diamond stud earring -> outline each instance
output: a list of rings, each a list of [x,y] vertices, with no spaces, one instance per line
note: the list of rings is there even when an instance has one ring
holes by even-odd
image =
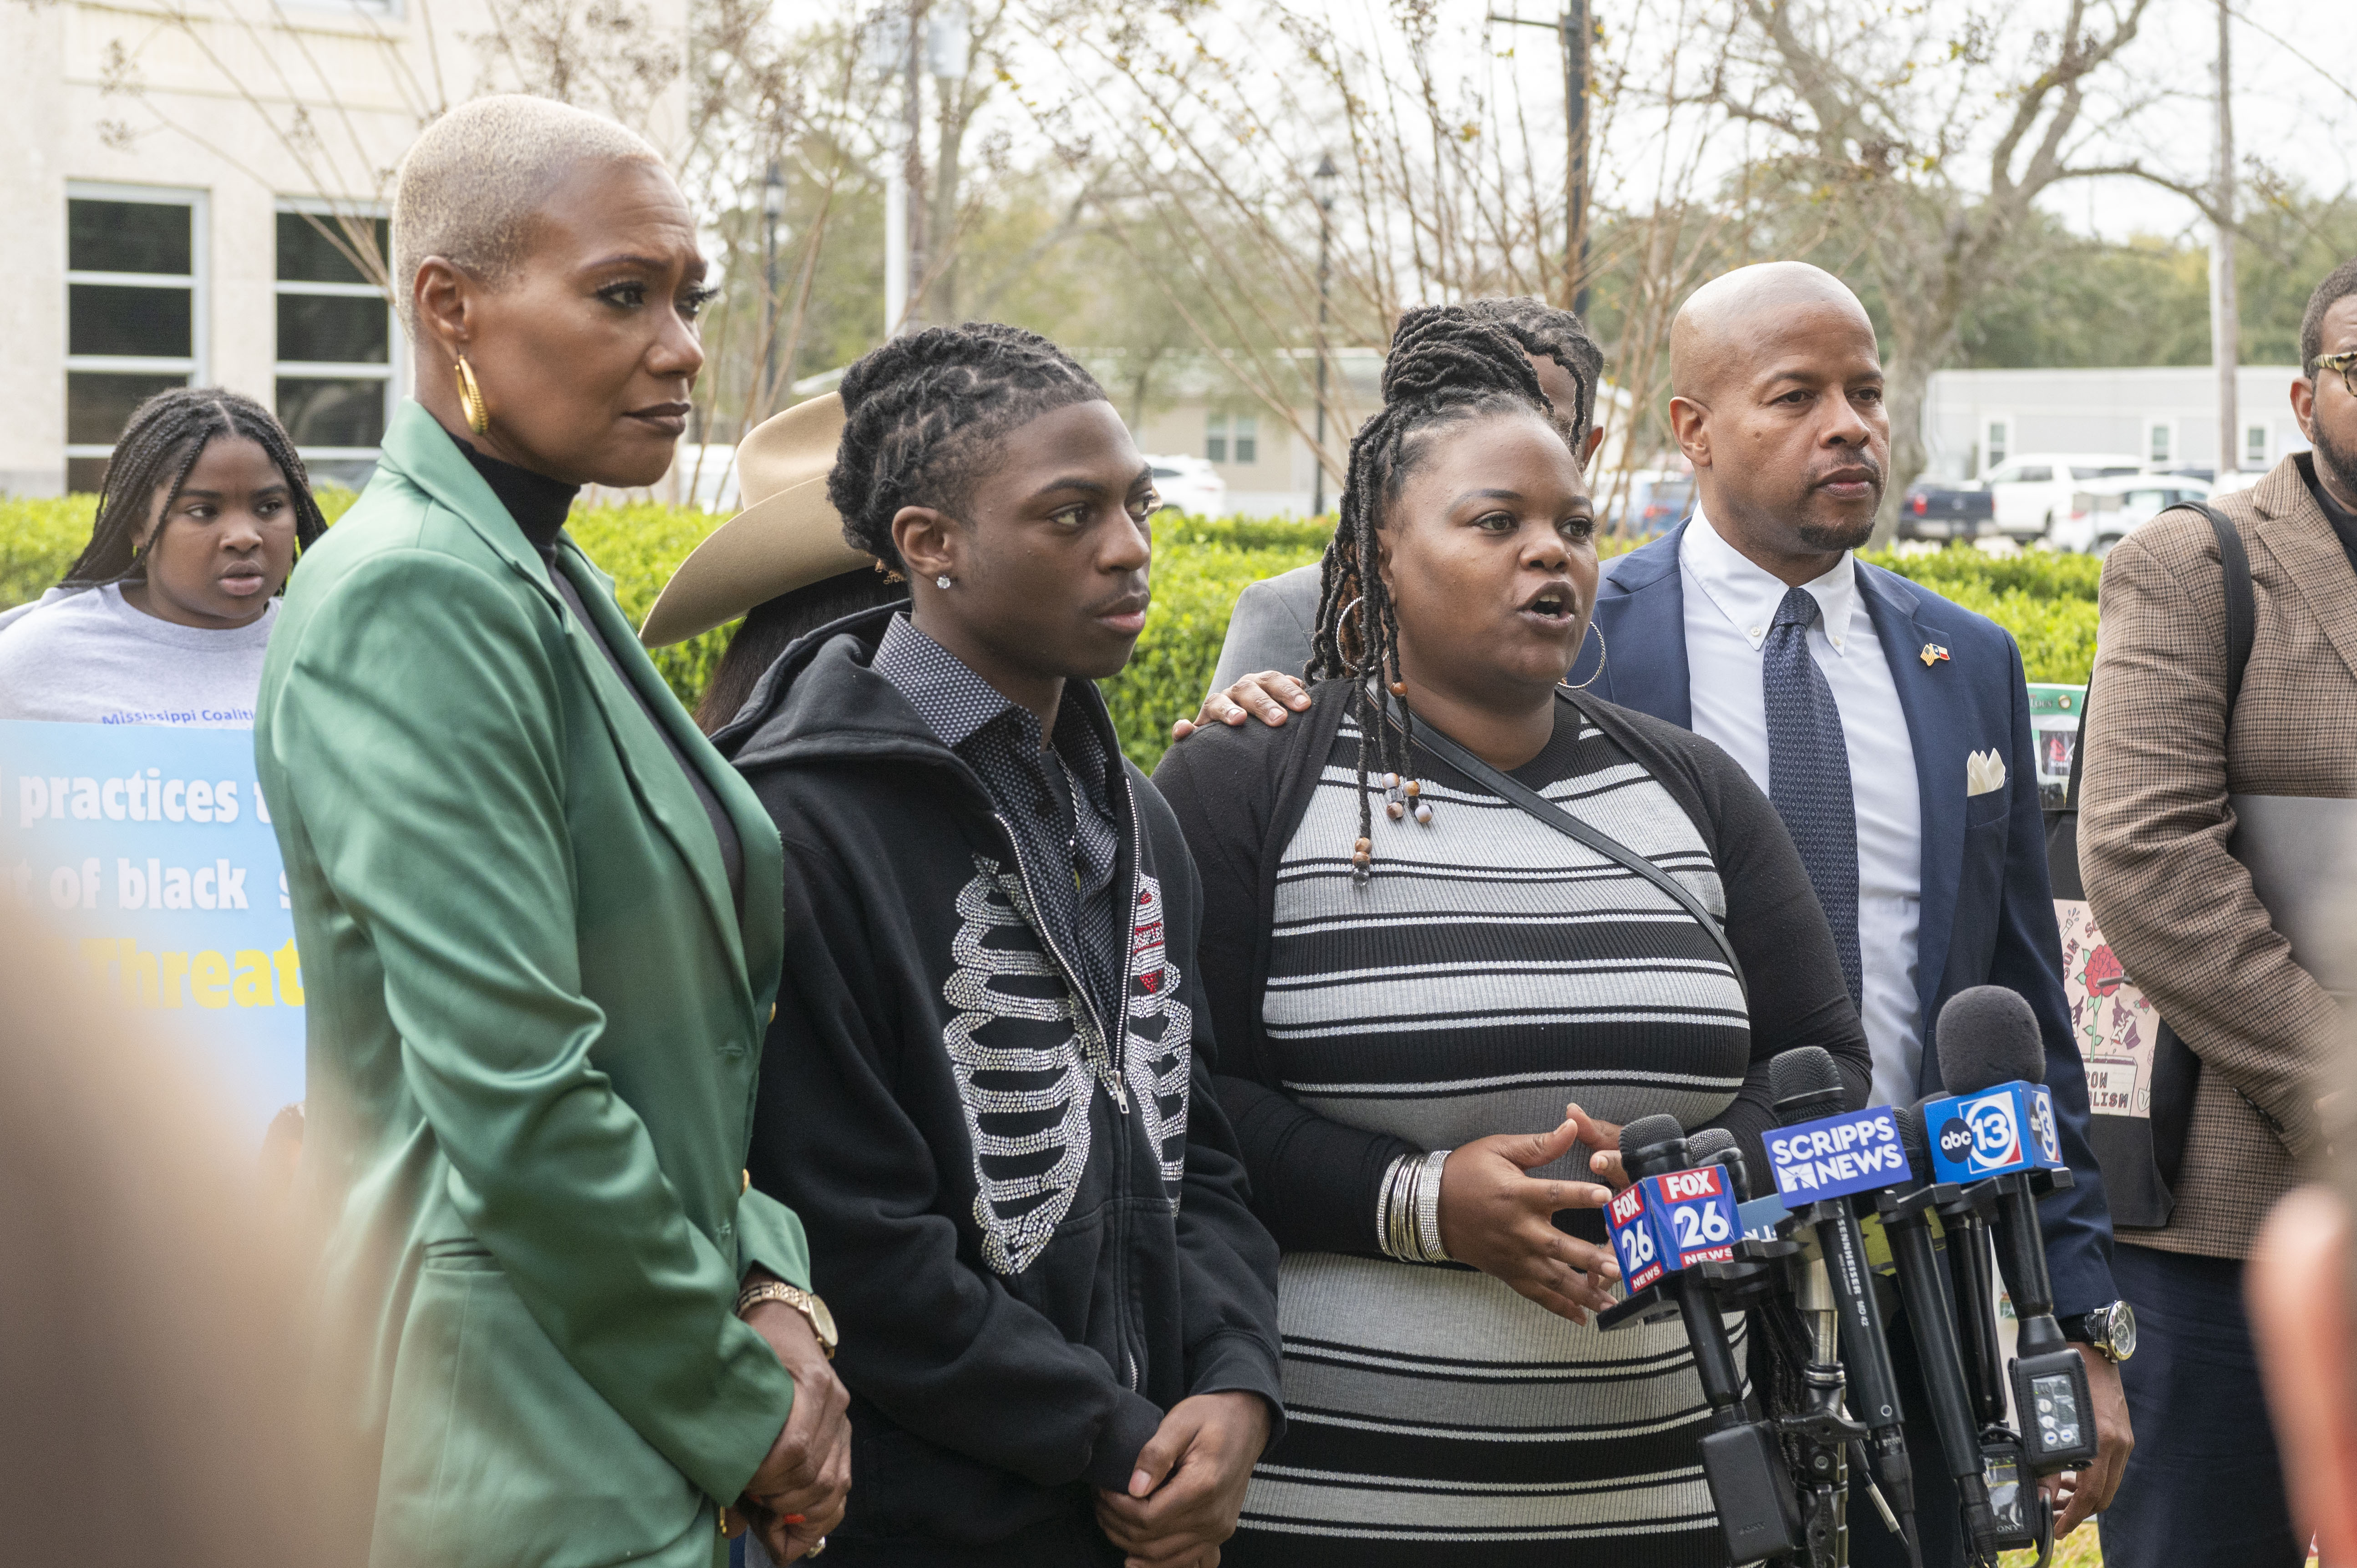
[[[946,590],[952,586],[952,579],[945,574],[936,576],[936,587]]]

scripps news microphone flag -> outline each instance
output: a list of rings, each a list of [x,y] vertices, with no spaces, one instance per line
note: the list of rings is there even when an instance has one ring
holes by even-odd
[[[94,996],[161,1026],[157,1033],[201,1054],[200,1069],[231,1104],[250,1113],[256,1136],[279,1107],[303,1097],[305,996],[277,845],[255,780],[251,731],[0,722],[0,885],[50,950],[40,968],[61,990]]]

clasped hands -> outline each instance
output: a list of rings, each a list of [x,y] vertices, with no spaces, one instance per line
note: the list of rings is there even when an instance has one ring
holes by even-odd
[[[1555,1228],[1554,1214],[1568,1208],[1602,1207],[1617,1188],[1627,1185],[1618,1152],[1620,1127],[1591,1118],[1577,1103],[1566,1106],[1566,1121],[1549,1133],[1491,1135],[1456,1148],[1444,1162],[1438,1222],[1444,1246],[1451,1258],[1486,1273],[1543,1307],[1580,1325],[1614,1304],[1613,1286],[1620,1273],[1609,1247],[1584,1241]],[[1527,1173],[1564,1158],[1580,1142],[1597,1152],[1590,1162],[1599,1182],[1535,1178]]]
[[[1251,1471],[1268,1442],[1269,1408],[1256,1393],[1232,1391],[1191,1396],[1173,1405],[1139,1455],[1125,1493],[1099,1488],[1095,1510],[1101,1530],[1125,1557],[1125,1568],[1218,1568],[1221,1544],[1233,1533]]]
[[[722,1530],[732,1537],[752,1527],[775,1562],[788,1564],[811,1553],[843,1518],[851,1477],[851,1448],[847,1391],[835,1375],[806,1317],[783,1303],[762,1302],[748,1312],[745,1322],[766,1340],[793,1381],[796,1395],[778,1438],[735,1506],[723,1513]]]

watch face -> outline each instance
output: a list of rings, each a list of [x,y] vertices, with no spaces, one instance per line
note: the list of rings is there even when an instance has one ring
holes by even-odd
[[[838,1344],[837,1328],[830,1310],[822,1299],[813,1293],[804,1293],[804,1299],[809,1305],[813,1326],[823,1345],[831,1350]]]
[[[2135,1316],[2129,1304],[2122,1300],[2112,1305],[2107,1313],[2107,1332],[2112,1358],[2115,1361],[2123,1361],[2133,1356],[2136,1346],[2136,1328]]]

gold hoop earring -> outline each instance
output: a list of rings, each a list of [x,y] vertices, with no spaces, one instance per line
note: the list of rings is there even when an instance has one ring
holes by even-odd
[[[1587,629],[1593,632],[1598,643],[1599,656],[1598,669],[1587,681],[1575,684],[1565,679],[1559,683],[1568,690],[1587,690],[1603,673],[1609,660],[1609,648],[1600,626],[1591,620]]]
[[[476,378],[465,356],[462,352],[457,358],[456,371],[458,396],[468,428],[477,435],[488,435],[490,424],[488,406]]]

